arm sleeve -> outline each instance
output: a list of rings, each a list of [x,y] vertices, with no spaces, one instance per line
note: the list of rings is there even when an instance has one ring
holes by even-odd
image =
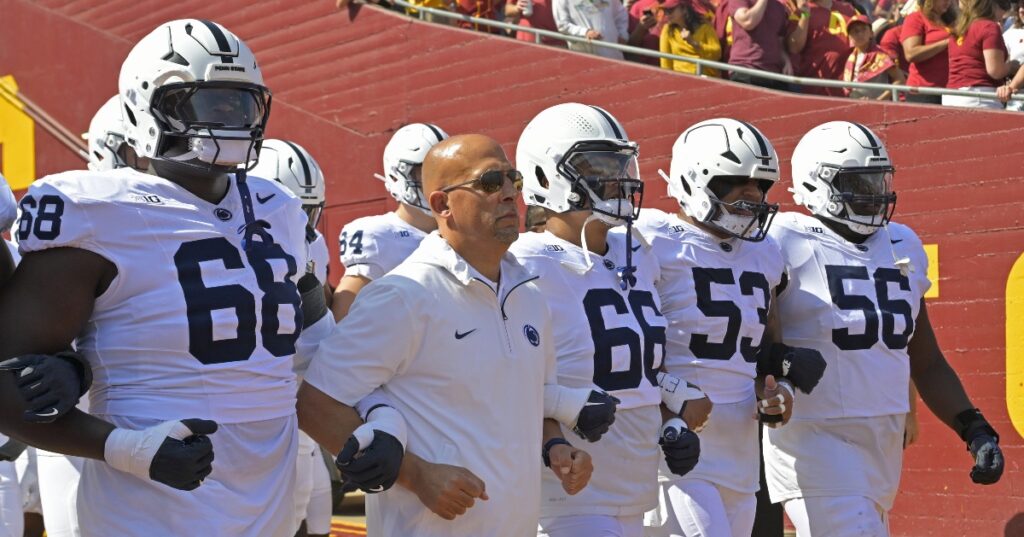
[[[986,29],[982,39],[982,50],[1000,50],[1006,53],[1007,49],[998,25],[994,23],[990,25],[986,25]],[[1008,59],[1006,56],[1004,59]]]
[[[716,61],[721,59],[722,51],[720,43],[712,27],[708,24],[704,24],[700,27],[702,35],[701,38],[702,55],[704,59]]]
[[[405,369],[420,348],[424,320],[417,317],[403,292],[393,279],[385,278],[364,288],[349,314],[321,343],[307,371],[305,381],[341,403],[352,406]],[[400,333],[394,330],[395,326],[406,327]]]
[[[924,44],[925,34],[925,29],[920,16],[916,12],[907,17],[900,30],[900,43],[913,36],[918,36],[922,38],[922,44]]]
[[[672,53],[670,42],[670,27],[667,23],[661,31],[660,40],[660,52],[668,54]],[[673,69],[673,60],[664,58],[660,58],[661,67],[665,69]]]
[[[345,276],[361,276],[373,280],[378,279],[385,274],[380,258],[382,254],[377,241],[375,231],[371,229],[364,229],[358,220],[344,227],[339,236],[339,253],[340,261],[345,268]]]

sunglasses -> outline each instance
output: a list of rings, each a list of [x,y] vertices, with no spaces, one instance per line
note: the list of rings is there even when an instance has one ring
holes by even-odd
[[[512,169],[506,170],[490,170],[485,172],[478,177],[472,180],[442,188],[440,192],[449,192],[455,189],[469,185],[473,185],[475,189],[489,194],[499,192],[504,184],[505,179],[511,181],[515,189],[521,192],[523,187],[523,176],[518,170]]]

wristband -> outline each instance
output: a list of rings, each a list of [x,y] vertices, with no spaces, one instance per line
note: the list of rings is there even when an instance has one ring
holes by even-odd
[[[571,447],[571,445],[565,438],[557,437],[549,440],[545,443],[542,449],[542,457],[545,467],[551,467],[549,452],[551,448],[557,445],[566,445]]]

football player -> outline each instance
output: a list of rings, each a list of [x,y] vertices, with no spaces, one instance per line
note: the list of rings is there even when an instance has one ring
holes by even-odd
[[[438,227],[423,194],[421,172],[423,161],[429,149],[449,136],[440,128],[430,123],[413,123],[400,128],[392,137],[385,148],[383,156],[384,176],[377,175],[385,184],[387,191],[399,204],[397,210],[385,214],[356,219],[345,226],[339,235],[339,254],[345,272],[335,292],[331,307],[336,319],[340,321],[347,313],[360,290],[371,281],[379,278],[401,263],[416,249],[423,238]]]
[[[22,505],[22,494],[14,462],[25,446],[23,445],[14,452],[5,453],[3,448],[17,445],[16,441],[12,442],[8,436],[0,434],[0,535],[13,537],[22,535],[24,523]],[[9,229],[15,220],[17,208],[13,193],[5,178],[0,174],[0,229]],[[19,258],[16,245],[5,240],[0,252],[0,272],[5,278],[10,276]]]
[[[164,23],[134,46],[121,68],[119,88],[126,138],[139,156],[149,159],[149,174],[126,168],[107,172],[75,171],[37,180],[22,201],[18,238],[24,258],[0,298],[0,322],[21,327],[0,339],[0,357],[55,353],[75,342],[96,375],[89,414],[73,409],[49,425],[22,421],[23,400],[31,401],[32,387],[15,389],[12,375],[0,374],[0,423],[17,436],[44,449],[85,457],[79,490],[79,522],[83,535],[187,534],[289,537],[296,529],[292,494],[297,444],[296,385],[291,365],[307,334],[319,342],[316,327],[332,328],[320,286],[304,287],[306,218],[296,198],[279,184],[255,177],[247,181],[243,170],[256,156],[268,117],[270,97],[253,53],[243,41],[217,23],[191,19]]]
[[[818,349],[829,364],[817,390],[803,398],[786,427],[765,430],[763,446],[767,481],[773,502],[782,502],[799,536],[888,535],[887,514],[893,503],[901,470],[908,384],[911,377],[929,409],[963,439],[975,463],[969,475],[975,483],[988,484],[998,481],[1004,468],[997,433],[972,404],[937,344],[923,297],[930,285],[927,275],[928,259],[916,234],[908,227],[890,221],[897,201],[893,186],[893,165],[882,140],[864,125],[838,120],[813,128],[799,141],[792,157],[794,201],[812,214],[781,213],[768,233],[781,245],[790,283],[778,294],[782,342]]]
[[[597,469],[589,486],[577,495],[567,494],[554,476],[544,472],[540,535],[559,537],[604,535],[640,536],[643,514],[655,504],[662,419],[657,374],[663,360],[666,322],[653,283],[657,276],[657,262],[644,247],[643,239],[629,234],[609,235],[609,230],[632,222],[642,199],[643,184],[638,175],[637,144],[629,139],[621,123],[602,108],[576,103],[564,103],[544,110],[529,122],[516,145],[517,168],[523,172],[525,204],[549,210],[545,233],[524,233],[510,250],[529,272],[542,276],[536,281],[555,320],[553,332],[559,384],[577,390],[579,397],[558,419],[567,438],[572,431],[590,441],[600,440],[588,447]],[[695,434],[684,428],[672,428],[661,438],[672,468],[684,474],[695,463],[699,447]],[[614,426],[587,432],[584,413],[603,409],[615,413]]]
[[[148,167],[148,162],[144,159],[140,159],[137,154],[125,138],[122,120],[122,108],[119,95],[115,95],[105,102],[92,118],[87,135],[88,157],[87,166],[90,171],[108,171],[127,166],[144,172]]]
[[[256,166],[250,171],[248,175],[273,180],[285,186],[302,201],[302,207],[308,218],[305,236],[308,253],[306,272],[313,275],[325,291],[326,296],[330,296],[327,274],[329,255],[324,237],[316,228],[325,203],[325,180],[320,166],[307,150],[295,143],[276,139],[265,139],[262,145]],[[300,430],[299,434],[295,494],[295,508],[300,520],[304,519],[310,535],[316,534],[318,529],[320,534],[330,533],[330,512],[318,511],[318,520],[310,520],[307,515],[313,499],[314,483],[329,480],[328,471],[322,459],[318,445],[305,433]],[[300,378],[306,369],[307,363],[296,363],[295,369]]]
[[[767,192],[779,179],[779,159],[770,141],[755,127],[735,119],[721,118],[699,122],[682,133],[673,146],[670,174],[665,175],[669,193],[681,206],[676,215],[652,209],[642,210],[638,225],[658,259],[661,274],[655,284],[669,325],[666,340],[666,372],[699,386],[714,404],[714,411],[700,433],[701,457],[693,471],[680,477],[662,468],[660,506],[647,517],[647,535],[723,536],[749,536],[753,527],[759,478],[758,423],[750,417],[758,412],[784,423],[793,407],[793,389],[786,380],[759,376],[757,364],[765,340],[770,346],[769,325],[775,321],[773,298],[785,275],[781,251],[766,233],[779,206],[766,203]],[[758,405],[756,393],[765,403]]]

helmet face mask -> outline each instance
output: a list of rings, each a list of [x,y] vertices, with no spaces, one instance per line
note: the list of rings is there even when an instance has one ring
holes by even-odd
[[[223,82],[198,82],[169,84],[154,90],[151,111],[162,131],[163,144],[157,151],[170,159],[179,161],[198,160],[200,165],[212,169],[219,167],[233,168],[240,163],[251,163],[259,150],[259,146],[269,115],[271,96],[269,90],[258,85],[227,81]]]
[[[893,168],[841,168],[825,165],[821,165],[817,174],[820,180],[829,186],[829,202],[826,208],[830,217],[843,222],[855,232],[864,235],[870,235],[874,230],[887,224],[894,214],[897,196],[892,190]]]
[[[767,193],[779,178],[778,156],[772,145],[762,133],[750,124],[730,118],[718,118],[697,123],[681,134],[674,144],[670,175],[662,174],[668,183],[669,194],[675,198],[686,215],[716,234],[757,243],[765,239],[772,221],[779,207],[765,201]],[[757,200],[743,194],[749,191],[752,180],[757,188]]]
[[[576,196],[572,207],[576,210],[590,210],[597,214],[599,219],[611,226],[624,224],[627,219],[635,220],[638,216],[643,196],[643,184],[639,177],[636,143],[617,143],[609,141],[580,141],[571,146],[558,162],[556,168],[561,176],[570,180],[572,193]]]

